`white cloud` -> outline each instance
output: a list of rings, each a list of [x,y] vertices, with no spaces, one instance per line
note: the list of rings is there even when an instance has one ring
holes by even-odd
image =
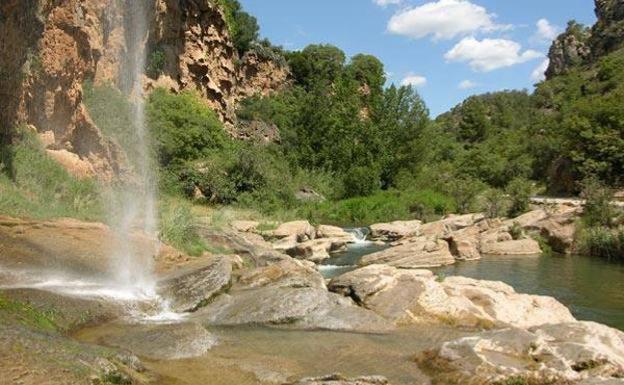
[[[501,68],[508,67],[535,59],[543,56],[543,54],[534,50],[528,50],[521,52],[522,48],[520,44],[514,41],[505,39],[488,39],[478,40],[473,37],[468,37],[463,39],[445,54],[445,59],[450,62],[467,62],[474,71],[483,72],[487,72]]]
[[[536,23],[537,30],[534,36],[534,39],[541,42],[550,42],[556,38],[559,32],[558,26],[552,25],[547,19],[543,18]]]
[[[542,63],[538,64],[540,65],[534,69],[531,74],[531,80],[537,83],[545,79],[545,73],[549,65],[549,59],[545,59]]]
[[[401,3],[403,1],[401,0],[373,0],[373,2],[379,6],[384,7],[385,7],[389,5],[397,5]]]
[[[478,83],[475,82],[470,80],[463,80],[463,81],[459,83],[458,88],[462,90],[472,89],[473,88],[478,87]]]
[[[437,40],[444,39],[451,39],[458,36],[479,32],[489,32],[502,29],[507,29],[512,26],[497,25],[494,21],[495,15],[487,11],[484,7],[474,4],[467,0],[439,0],[435,2],[430,2],[418,7],[408,8],[400,11],[391,18],[388,24],[388,30],[392,33],[418,39],[431,35]]]
[[[403,79],[401,83],[404,87],[405,86],[421,87],[427,84],[427,78],[423,76],[410,74]]]

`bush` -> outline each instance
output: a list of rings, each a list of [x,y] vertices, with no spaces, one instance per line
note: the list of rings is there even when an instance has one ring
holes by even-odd
[[[157,79],[161,74],[164,68],[166,61],[166,56],[164,51],[160,48],[156,48],[149,54],[146,69],[146,74],[153,79]]]
[[[613,199],[613,191],[595,177],[591,177],[586,179],[581,183],[582,189],[581,197],[586,200],[583,215],[583,220],[586,225],[591,227],[598,226],[602,226],[611,227],[615,213],[611,203]]]
[[[508,211],[509,203],[504,193],[497,189],[488,189],[484,195],[484,209],[485,213],[488,218],[497,218],[502,217],[506,215]]]
[[[252,43],[258,38],[259,32],[259,27],[256,18],[244,11],[242,9],[241,5],[238,0],[217,0],[217,2],[224,12],[227,25],[235,47],[241,56],[248,51]]]
[[[374,168],[368,167],[353,167],[347,171],[343,179],[344,191],[344,197],[349,198],[361,196],[367,196],[379,189],[379,177]]]
[[[180,200],[170,198],[161,204],[160,217],[160,236],[163,241],[191,256],[199,256],[207,250],[207,245],[199,235],[198,232],[199,225],[197,219],[193,214],[190,203]]]
[[[590,227],[585,229],[581,230],[578,242],[578,248],[581,253],[590,256],[605,258],[609,260],[617,260],[624,261],[624,228],[612,229],[604,227]]]
[[[506,191],[510,199],[510,205],[508,213],[510,217],[515,217],[528,211],[529,207],[532,190],[532,186],[530,182],[525,179],[518,178],[511,181],[506,187]]]
[[[172,94],[163,89],[157,89],[150,96],[146,108],[148,123],[154,138],[161,164],[165,166],[177,163],[198,159],[214,149],[222,149],[227,145],[228,141],[225,131],[215,112],[205,105],[198,96],[190,92],[184,92],[180,94]]]
[[[484,188],[484,184],[477,180],[470,178],[453,178],[447,185],[445,191],[454,199],[457,210],[462,214],[468,213],[474,210],[477,198]]]

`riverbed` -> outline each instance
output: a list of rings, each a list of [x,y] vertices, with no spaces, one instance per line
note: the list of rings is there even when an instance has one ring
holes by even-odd
[[[529,256],[510,256],[486,257],[477,261],[459,262],[454,265],[432,269],[439,276],[462,276],[484,280],[502,281],[514,287],[516,292],[552,296],[570,308],[575,317],[581,320],[594,321],[624,330],[624,264],[606,261],[602,259],[580,256]],[[320,271],[328,279],[356,269],[361,257],[381,250],[385,247],[369,243],[352,244],[345,253],[336,255],[321,266]]]

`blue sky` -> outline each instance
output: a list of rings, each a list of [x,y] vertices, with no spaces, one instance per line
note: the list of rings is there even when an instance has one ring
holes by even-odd
[[[341,48],[350,56],[360,53],[374,54],[384,62],[389,80],[397,84],[410,83],[417,87],[434,116],[447,110],[472,94],[508,89],[532,89],[538,66],[543,66],[549,46],[549,39],[564,28],[568,20],[574,19],[589,26],[595,22],[593,0],[240,0],[246,10],[256,16],[261,27],[261,35],[290,50],[300,49],[311,43],[331,43]]]

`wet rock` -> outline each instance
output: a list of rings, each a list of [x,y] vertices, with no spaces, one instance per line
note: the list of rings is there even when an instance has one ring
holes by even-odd
[[[410,240],[410,242],[375,253],[366,256],[361,259],[360,265],[365,266],[373,264],[386,264],[393,267],[409,269],[428,268],[455,264],[455,259],[451,253],[447,242],[443,240],[430,240],[424,237]]]
[[[525,330],[514,328],[488,332],[443,343],[440,347],[421,356],[418,361],[434,374],[434,383],[499,383],[515,378],[531,379],[535,383],[561,383],[581,381],[586,384],[607,384],[624,376],[624,333],[599,324],[588,322],[572,322],[540,326]]]
[[[281,325],[304,329],[320,329],[367,332],[376,332],[389,330],[391,325],[374,313],[356,306],[351,300],[325,290],[316,288],[281,288],[267,287],[255,290],[248,290],[220,297],[214,302],[196,314],[195,318],[208,325],[251,325],[255,324],[272,325]]]
[[[160,295],[167,299],[172,310],[176,312],[192,312],[203,306],[230,286],[232,277],[232,263],[228,257],[211,257],[187,266],[164,277],[159,283],[159,291]]]
[[[370,376],[354,378],[349,379],[339,374],[328,375],[328,376],[312,378],[305,378],[290,385],[388,385],[389,383],[385,377],[377,376]]]
[[[415,220],[416,221],[397,221],[390,223],[375,224],[370,226],[370,238],[375,241],[378,240],[389,242],[396,241],[408,237],[418,235],[419,230],[422,223],[423,222]]]
[[[353,299],[362,306],[397,324],[403,324],[429,322],[440,322],[471,327],[504,327],[510,325],[524,328],[549,323],[575,321],[568,309],[553,298],[518,294],[509,286],[501,282],[481,281],[460,277],[450,277],[440,282],[429,270],[404,270],[384,265],[373,265],[344,274],[331,280],[328,286],[330,290]]]
[[[103,343],[111,346],[128,350],[140,356],[160,360],[174,360],[201,356],[217,345],[217,338],[200,325],[195,323],[174,324],[125,325],[123,332],[110,336],[104,337]]]
[[[499,242],[483,242],[481,245],[481,253],[486,255],[505,256],[514,255],[518,256],[529,255],[540,255],[542,251],[538,242],[532,239],[521,239],[519,240],[511,240]]]

